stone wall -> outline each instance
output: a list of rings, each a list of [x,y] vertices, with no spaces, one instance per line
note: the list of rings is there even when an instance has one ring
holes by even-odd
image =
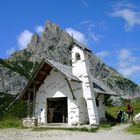
[[[29,128],[37,126],[38,122],[36,118],[23,118],[23,127],[25,127]]]

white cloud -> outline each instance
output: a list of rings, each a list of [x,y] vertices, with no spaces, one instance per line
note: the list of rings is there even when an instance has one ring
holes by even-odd
[[[42,25],[38,25],[37,27],[36,25],[36,31],[39,35],[40,34],[43,32],[44,28]]]
[[[99,42],[101,37],[103,37],[101,35],[97,35],[93,33],[90,33],[90,38],[96,42]]]
[[[136,63],[138,59],[137,57],[132,54],[132,52],[126,49],[121,49],[118,56],[119,63],[118,64],[118,68],[119,72],[123,74],[123,75],[127,77],[131,77],[135,75],[140,74],[140,63]]]
[[[96,53],[97,56],[103,59],[104,58],[109,56],[109,52],[107,51],[103,51]]]
[[[85,20],[80,23],[81,24],[93,24],[91,20]]]
[[[129,31],[133,29],[133,27],[137,26],[135,25],[140,25],[140,11],[137,11],[133,8],[136,7],[131,4],[122,5],[124,4],[118,4],[120,5],[116,5],[116,7],[114,7],[112,14],[109,14],[113,17],[119,17],[125,20],[125,27],[126,31]]]
[[[74,37],[72,38],[74,38],[81,43],[86,44],[87,44],[87,40],[84,34],[78,31],[71,28],[67,28],[66,31],[68,33],[72,36]]]
[[[133,76],[135,74],[140,74],[140,64],[139,66],[137,65],[133,65],[129,67],[127,67],[124,69],[120,68],[119,70],[124,76],[129,77]]]
[[[6,51],[6,53],[9,57],[15,50],[15,48],[13,47],[11,48],[10,49]]]
[[[119,58],[119,65],[120,67],[125,69],[126,67],[130,67],[132,65],[136,62],[136,57],[133,56],[129,50],[125,49],[121,49],[119,53],[118,60]]]
[[[21,32],[17,38],[19,46],[20,51],[21,50],[27,47],[27,45],[31,40],[31,36],[32,38],[33,33],[28,30],[24,30],[22,33]]]
[[[86,32],[84,32],[86,36],[86,37],[88,40],[89,41],[93,41],[97,43],[97,42],[101,41],[101,40],[104,36],[101,34],[94,31],[97,29],[101,29],[101,27],[104,31],[105,27],[105,24],[100,22],[101,23],[95,23],[97,24],[94,23],[90,20],[85,20],[80,23],[80,28],[81,28]]]
[[[124,60],[130,57],[131,57],[131,55],[130,51],[129,51],[126,49],[121,49],[119,55],[120,59],[123,59]]]
[[[84,20],[86,21],[82,21],[80,24],[84,26],[86,27],[84,28],[86,28],[88,32],[90,32],[94,29],[93,28],[97,27],[96,26],[93,22],[89,20]]]
[[[86,0],[83,0],[81,1],[84,7],[89,7],[89,6]]]

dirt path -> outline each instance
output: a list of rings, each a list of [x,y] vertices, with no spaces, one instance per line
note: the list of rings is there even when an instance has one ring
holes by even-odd
[[[126,132],[125,131],[124,129],[128,127],[128,125],[119,125],[121,126],[116,126],[109,130],[101,130],[95,133],[80,132],[62,131],[55,130],[47,131],[33,131],[29,129],[1,129],[0,132],[0,140],[140,140],[140,135],[133,135]]]

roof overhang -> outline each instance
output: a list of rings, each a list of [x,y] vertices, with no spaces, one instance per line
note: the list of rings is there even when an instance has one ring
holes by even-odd
[[[21,93],[20,95],[19,93],[19,99],[27,99],[28,97],[29,92],[31,95],[31,100],[33,97],[33,92],[34,86],[36,90],[38,90],[40,86],[44,83],[45,78],[49,75],[50,75],[51,70],[54,69],[57,71],[58,71],[64,75],[67,79],[73,81],[80,82],[82,82],[78,80],[75,76],[71,76],[71,78],[69,75],[65,75],[67,74],[63,72],[65,71],[60,70],[59,67],[55,66],[57,65],[52,65],[54,64],[50,61],[45,59],[44,58],[38,67],[35,71],[27,84]]]
[[[118,93],[117,93],[109,88],[104,84],[100,81],[94,78],[94,81],[92,82],[93,84],[93,88],[96,93],[100,93],[106,95],[114,96],[118,96]]]
[[[51,69],[52,71],[52,67],[48,64],[44,62],[46,61],[43,60],[42,61],[38,67],[33,74],[26,86],[19,96],[19,99],[27,99],[27,96],[30,91],[31,95],[31,99],[32,98],[34,86],[35,86],[35,89],[38,90],[41,85],[44,81],[47,76],[48,74],[49,76]]]

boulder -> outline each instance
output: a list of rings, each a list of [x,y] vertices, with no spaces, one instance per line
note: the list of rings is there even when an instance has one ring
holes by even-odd
[[[133,119],[135,123],[140,123],[140,113],[139,113],[133,118],[135,119]]]

